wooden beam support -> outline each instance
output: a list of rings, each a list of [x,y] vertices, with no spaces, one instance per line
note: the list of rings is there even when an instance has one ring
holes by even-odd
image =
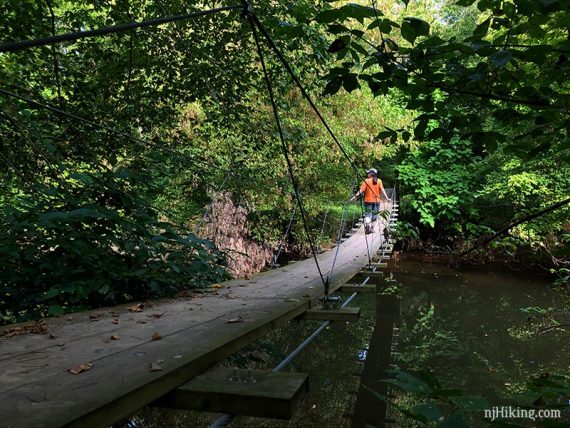
[[[360,272],[361,275],[366,276],[370,276],[371,278],[382,277],[384,276],[384,272],[382,271],[378,271],[364,270]]]
[[[388,266],[389,265],[385,262],[378,262],[376,263],[371,263],[366,266],[373,268],[375,267],[378,268],[387,268]]]
[[[340,288],[340,292],[341,291],[352,293],[356,292],[365,294],[366,293],[376,293],[376,285],[374,284],[367,284],[363,285],[359,284],[345,284]]]
[[[294,413],[301,396],[305,394],[308,388],[308,375],[304,373],[286,372],[273,372],[258,370],[219,368],[199,375],[152,404],[156,406],[188,410],[193,410],[280,419],[290,419]]]
[[[335,321],[358,321],[360,314],[360,308],[351,308],[335,309],[331,309],[313,308],[308,310],[301,315],[300,319],[308,320]]]

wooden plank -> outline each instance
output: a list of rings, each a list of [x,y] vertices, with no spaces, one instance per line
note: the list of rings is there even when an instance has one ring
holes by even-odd
[[[300,319],[308,320],[335,321],[358,321],[360,314],[360,308],[349,307],[349,308],[336,309],[332,309],[312,308],[303,313],[300,317]]]
[[[357,292],[360,293],[365,294],[372,293],[376,293],[376,285],[374,284],[367,284],[363,285],[359,284],[344,284],[340,289],[340,291],[351,293]]]
[[[219,368],[200,375],[153,403],[156,406],[188,410],[193,410],[280,419],[290,419],[293,415],[301,397],[308,391],[308,375],[304,373],[288,372],[290,373],[224,368]]]
[[[382,277],[384,276],[384,272],[382,271],[376,271],[364,270],[359,273],[365,276],[370,276],[371,278],[376,277]]]

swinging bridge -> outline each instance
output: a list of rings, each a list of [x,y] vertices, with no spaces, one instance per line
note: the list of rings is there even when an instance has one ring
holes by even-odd
[[[0,407],[5,427],[105,426],[129,416],[145,405],[153,402],[287,321],[301,317],[313,308],[319,308],[318,298],[322,295],[322,284],[311,259],[259,274],[249,280],[237,279],[222,283],[218,292],[156,303],[135,313],[129,305],[91,311],[47,320],[49,334],[28,334],[3,340],[0,350]],[[330,270],[338,247],[336,264],[330,283],[331,291],[338,289],[357,274],[367,277],[377,275],[377,271],[361,271],[369,263],[363,225],[356,232],[336,248],[317,256],[323,270]],[[384,244],[383,225],[380,232],[368,236],[369,250],[376,254],[390,254],[391,244]],[[67,371],[81,364],[92,364],[92,368],[76,376]],[[396,206],[386,206],[396,213]]]
[[[360,219],[345,237],[342,223],[335,248],[318,254],[308,229],[302,201],[284,139],[279,115],[262,50],[258,31],[281,62],[358,176],[360,170],[348,156],[299,80],[248,3],[143,22],[135,22],[111,27],[1,45],[0,53],[7,53],[40,46],[98,36],[189,19],[216,13],[240,10],[251,26],[291,179],[299,210],[312,251],[312,258],[262,273],[250,279],[237,279],[215,285],[214,292],[190,294],[175,300],[163,300],[147,304],[119,306],[48,319],[43,322],[45,334],[23,334],[0,340],[0,408],[4,427],[107,426],[128,417],[144,406],[155,404],[221,361],[276,328],[293,319],[309,319],[326,321],[355,320],[359,317],[357,308],[330,308],[327,303],[331,293],[339,289],[355,293],[370,292],[370,284],[382,275],[381,269],[392,252],[394,241],[389,235],[394,229],[398,214],[395,189],[386,189],[392,200],[381,204],[385,217],[380,216],[376,233],[366,234]],[[41,102],[0,88],[0,95],[18,99],[33,108],[42,108],[145,144],[149,143],[123,132],[112,129]]]

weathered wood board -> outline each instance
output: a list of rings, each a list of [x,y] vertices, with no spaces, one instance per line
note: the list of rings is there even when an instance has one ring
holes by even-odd
[[[300,317],[300,319],[310,320],[331,321],[357,321],[360,316],[360,308],[347,307],[349,308],[336,309],[332,309],[312,308],[303,313]]]
[[[177,388],[152,404],[157,406],[180,409],[218,412],[235,415],[244,415],[268,418],[291,419],[300,399],[308,389],[308,375],[304,373],[290,372],[291,373],[224,368],[218,368],[199,375],[193,379]]]

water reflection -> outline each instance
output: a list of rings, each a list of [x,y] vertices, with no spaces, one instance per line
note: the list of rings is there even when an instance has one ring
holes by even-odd
[[[386,396],[388,392],[387,385],[379,381],[385,379],[391,362],[391,354],[394,326],[399,317],[399,301],[396,296],[377,294],[376,299],[375,317],[376,322],[374,331],[370,340],[369,352],[363,369],[351,426],[357,428],[372,426],[383,427],[386,416],[386,403],[378,399],[374,393]]]
[[[520,308],[559,306],[558,296],[550,290],[548,281],[516,276],[503,272],[457,270],[442,266],[406,262],[399,265],[394,273],[398,286],[391,285],[392,295],[361,294],[351,306],[362,308],[360,322],[333,324],[302,353],[287,370],[309,373],[310,384],[309,393],[291,422],[237,416],[230,427],[274,428],[311,427],[345,427],[384,426],[386,417],[396,419],[394,427],[415,426],[391,413],[365,386],[381,394],[387,394],[386,385],[379,381],[385,378],[385,370],[394,364],[407,371],[424,370],[432,372],[445,386],[484,396],[494,405],[507,405],[529,377],[544,371],[569,373],[570,344],[566,332],[550,331],[546,334],[528,333],[528,315]],[[315,330],[319,322],[292,322],[270,334],[225,362],[225,366],[270,369]],[[215,419],[216,415],[184,411],[145,409],[136,418],[138,427],[205,427]],[[409,398],[401,395],[395,398],[401,404]],[[396,345],[394,332],[399,332]]]

